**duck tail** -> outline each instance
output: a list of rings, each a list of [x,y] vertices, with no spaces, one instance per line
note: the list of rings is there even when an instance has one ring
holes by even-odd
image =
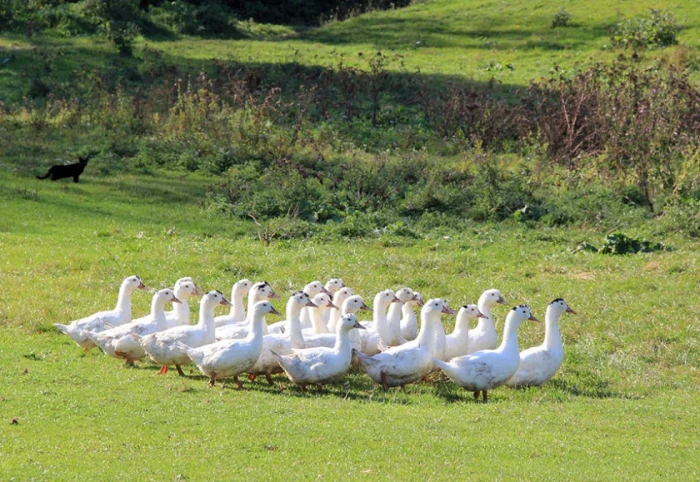
[[[62,333],[67,334],[69,330],[68,326],[64,324],[54,323],[54,327],[55,325]]]
[[[433,363],[440,369],[444,372],[445,370],[449,370],[449,364],[441,360],[434,358],[433,359]]]
[[[196,357],[194,353],[194,349],[193,348],[188,346],[183,343],[178,341],[179,342],[175,342],[175,346],[180,350],[184,352],[189,357],[190,357],[194,362]]]

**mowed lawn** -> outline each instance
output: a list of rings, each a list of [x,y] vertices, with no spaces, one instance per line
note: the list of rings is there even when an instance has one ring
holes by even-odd
[[[41,182],[4,172],[0,174],[0,362],[4,377],[0,387],[0,472],[4,479],[28,480],[75,479],[201,480],[224,479],[466,479],[663,479],[690,480],[699,478],[699,364],[698,243],[652,224],[637,229],[621,220],[621,229],[631,235],[652,237],[674,248],[667,252],[613,257],[572,251],[577,242],[586,240],[600,246],[604,233],[591,229],[530,229],[515,225],[465,224],[463,230],[431,235],[425,239],[385,238],[362,240],[328,239],[259,243],[251,224],[220,218],[199,207],[210,179],[162,172],[151,176],[123,173],[104,177],[86,172],[80,184]],[[160,376],[152,363],[128,368],[94,350],[86,354],[51,326],[113,306],[121,278],[138,273],[153,290],[170,285],[181,276],[191,275],[203,288],[227,291],[240,277],[269,281],[284,299],[275,304],[283,309],[287,296],[310,280],[340,276],[369,302],[380,288],[410,286],[430,297],[443,296],[454,307],[476,300],[482,290],[499,287],[510,304],[528,303],[541,319],[549,300],[562,295],[579,314],[561,320],[567,358],[558,376],[542,389],[492,391],[488,404],[476,404],[468,393],[443,380],[410,386],[406,392],[376,389],[365,375],[356,373],[322,393],[303,394],[280,376],[272,388],[259,379],[238,392],[231,383],[210,389],[194,369],[185,369],[189,377]],[[522,347],[541,342],[544,326],[529,322],[521,330]],[[134,294],[134,314],[147,313],[151,293]],[[508,308],[494,310],[499,332]],[[443,317],[449,330],[454,318]]]

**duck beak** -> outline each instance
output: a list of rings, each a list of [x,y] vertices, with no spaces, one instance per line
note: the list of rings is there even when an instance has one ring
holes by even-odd
[[[488,319],[489,317],[480,312],[478,312],[477,317],[478,318],[483,318]]]
[[[370,307],[368,307],[363,301],[362,307],[361,305],[360,310],[372,311]]]
[[[418,305],[419,307],[423,307],[424,305],[424,301],[420,299],[418,301]]]
[[[401,302],[400,298],[399,300],[395,295],[391,301],[393,303]]]
[[[535,317],[533,316],[535,315],[531,315],[528,319],[532,321],[539,322],[541,321]]]
[[[312,301],[308,301],[306,305],[304,306],[308,307],[313,308],[318,308],[318,306],[314,303]]]
[[[146,287],[143,282],[140,282],[140,283],[137,288],[142,290],[146,289]]]
[[[202,296],[202,292],[201,292],[199,287],[195,286],[195,288],[193,292],[192,291],[192,296]]]
[[[275,306],[272,306],[270,312],[269,312],[270,314],[279,315],[281,316],[280,312],[277,311],[274,307]]]
[[[331,302],[325,307],[335,309],[339,309],[338,306],[337,306]]]
[[[268,297],[270,299],[280,299],[280,297],[273,289]]]
[[[324,287],[322,287],[321,293],[328,294],[326,295],[332,296],[332,294],[329,290]]]
[[[171,300],[172,303],[181,303],[181,301],[179,299],[174,296],[173,296]]]
[[[222,298],[222,301],[218,304],[228,306],[232,306],[232,305],[226,298]]]
[[[365,329],[366,331],[366,328],[358,322],[357,320],[353,326],[353,327],[359,329]]]
[[[577,314],[578,313],[569,307],[568,306],[566,312],[573,314]]]
[[[454,310],[453,310],[446,305],[441,310],[442,313],[451,315],[455,314]]]
[[[499,296],[499,299],[497,301],[498,304],[501,304],[506,305],[507,304],[505,299],[501,296]]]

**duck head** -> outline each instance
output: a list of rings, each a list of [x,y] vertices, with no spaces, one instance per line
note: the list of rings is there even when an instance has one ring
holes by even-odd
[[[339,309],[336,305],[332,303],[330,295],[325,293],[320,293],[315,295],[312,300],[317,307],[322,308],[326,308]]]
[[[243,297],[247,296],[253,284],[250,280],[246,279],[242,279],[233,284],[232,290],[233,296],[239,296]]]
[[[303,290],[306,294],[307,293],[311,298],[320,293],[322,293],[331,294],[324,286],[320,281],[312,281],[305,286]]]
[[[565,313],[577,314],[577,312],[570,308],[565,300],[561,298],[557,298],[550,303],[547,309],[548,313],[551,310],[553,314],[561,316],[564,312]]]
[[[212,306],[221,305],[231,306],[231,303],[224,297],[223,293],[217,290],[212,290],[202,297],[200,301],[200,305]]]
[[[360,310],[372,311],[364,302],[362,297],[358,295],[352,295],[346,299],[343,303],[342,308],[342,312],[347,314],[352,313],[353,314]]]
[[[340,289],[345,287],[345,285],[342,279],[338,278],[333,278],[329,280],[328,280],[325,285],[325,289],[332,295],[336,293]]]
[[[340,324],[341,330],[345,331],[349,331],[354,328],[363,329],[367,329],[360,324],[355,314],[349,313],[341,318]]]
[[[497,304],[506,304],[506,302],[499,290],[495,289],[490,289],[483,292],[478,301],[479,306],[483,306],[491,308]]]
[[[279,299],[279,295],[272,289],[270,284],[266,281],[255,283],[250,289],[249,294],[249,298],[252,298],[255,302],[260,301],[267,299]]]
[[[268,314],[281,315],[274,307],[270,301],[259,301],[254,305],[253,310],[253,314],[256,315],[264,316]]]

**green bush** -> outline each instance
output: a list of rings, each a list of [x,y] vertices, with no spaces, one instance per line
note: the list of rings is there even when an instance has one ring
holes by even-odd
[[[617,47],[639,49],[653,48],[670,46],[678,44],[677,34],[683,28],[676,23],[675,17],[670,13],[664,10],[650,9],[650,15],[648,18],[634,19],[629,19],[619,23],[611,30],[610,38],[613,46]]]
[[[552,19],[551,26],[553,28],[562,28],[571,26],[571,15],[566,9],[562,7],[561,9],[554,14]]]

